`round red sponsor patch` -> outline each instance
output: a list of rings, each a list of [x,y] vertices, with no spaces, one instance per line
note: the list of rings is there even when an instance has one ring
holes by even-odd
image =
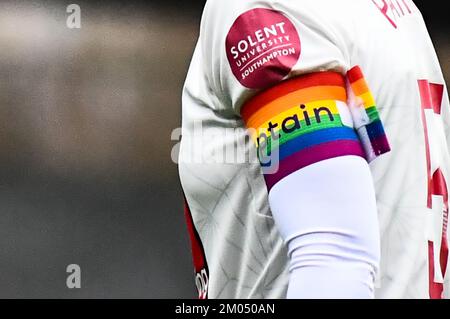
[[[231,27],[226,39],[226,45],[227,57],[234,75],[243,86],[253,89],[260,89],[268,87],[282,80],[292,69],[299,59],[301,51],[301,42],[297,31],[293,23],[281,12],[269,9],[257,8],[246,12],[239,16]]]

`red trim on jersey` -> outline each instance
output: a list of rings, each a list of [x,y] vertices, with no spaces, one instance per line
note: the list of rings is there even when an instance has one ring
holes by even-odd
[[[345,81],[344,76],[339,73],[326,71],[328,72],[320,72],[312,73],[293,78],[279,83],[274,87],[270,88],[267,90],[254,97],[241,108],[241,115],[246,122],[255,112],[256,112],[261,108],[280,97],[281,97],[298,90],[316,86],[338,86],[345,87]]]
[[[187,198],[184,198],[184,212],[187,224],[191,245],[194,266],[196,277],[196,283],[199,295],[199,299],[208,299],[208,293],[209,271],[206,259],[206,255],[199,235],[195,227],[191,212],[187,202]]]
[[[433,108],[435,113],[440,115],[441,114],[442,102],[443,98],[444,86],[439,84],[430,83],[430,91],[431,95],[432,105]]]

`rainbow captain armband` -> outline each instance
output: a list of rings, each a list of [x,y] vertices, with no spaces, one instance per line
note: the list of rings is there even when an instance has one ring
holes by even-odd
[[[370,162],[381,155],[390,151],[390,146],[381,120],[376,105],[376,103],[360,68],[357,66],[348,71],[347,76],[349,84],[349,97],[348,102],[353,119],[355,128],[357,132],[365,152],[367,161]]]
[[[384,130],[374,103],[365,109],[364,122],[369,125],[359,127],[360,132],[355,130],[353,114],[347,104],[348,99],[346,78],[338,72],[318,72],[297,77],[283,82],[257,95],[242,107],[241,115],[257,148],[258,156],[262,166],[265,180],[269,190],[282,179],[307,166],[328,159],[344,156],[358,156],[367,159],[367,147],[362,144],[368,141],[374,154],[380,154],[386,149],[387,139],[383,140]],[[363,89],[368,87],[361,82],[351,82],[359,85],[355,90],[355,94],[360,93],[361,98],[366,99],[368,106],[372,101]],[[358,79],[355,72],[350,73],[351,79]],[[358,133],[361,133],[366,140],[362,141]],[[355,109],[355,114],[361,116]]]
[[[269,190],[278,182],[289,175],[307,166],[326,159],[349,155],[364,157],[365,154],[358,137],[353,127],[353,122],[347,104],[346,80],[341,74],[333,72],[319,72],[297,77],[280,83],[256,96],[243,106],[241,115],[257,148],[267,186]]]

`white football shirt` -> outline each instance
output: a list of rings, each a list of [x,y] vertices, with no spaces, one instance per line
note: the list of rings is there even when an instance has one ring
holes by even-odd
[[[373,95],[392,150],[370,163],[377,194],[381,239],[381,268],[377,277],[377,298],[437,298],[450,296],[450,277],[447,270],[448,258],[448,187],[450,183],[450,108],[447,91],[436,54],[420,12],[411,0],[282,0],[274,1],[208,0],[203,15],[199,38],[183,91],[182,140],[180,145],[179,172],[187,204],[186,211],[193,249],[197,286],[200,298],[285,298],[288,284],[288,260],[286,248],[274,224],[268,201],[268,190],[255,149],[241,114],[242,107],[256,95],[289,79],[316,72],[331,71],[344,75],[355,66],[360,67]]]

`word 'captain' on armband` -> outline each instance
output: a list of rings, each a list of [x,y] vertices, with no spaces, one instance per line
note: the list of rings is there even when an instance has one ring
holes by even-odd
[[[349,155],[365,157],[365,153],[353,125],[352,119],[347,104],[347,97],[345,77],[339,73],[333,72],[317,72],[284,81],[269,89],[257,95],[245,104],[241,110],[241,115],[257,150],[267,185],[269,190],[282,179],[295,172],[305,167],[324,160]]]

